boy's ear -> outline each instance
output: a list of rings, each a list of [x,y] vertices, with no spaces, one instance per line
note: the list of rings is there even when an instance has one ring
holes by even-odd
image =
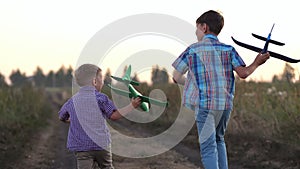
[[[96,85],[97,81],[96,83],[96,78],[93,78],[93,85]]]
[[[208,25],[205,23],[203,23],[203,27],[204,33],[208,33],[207,32],[209,29]]]

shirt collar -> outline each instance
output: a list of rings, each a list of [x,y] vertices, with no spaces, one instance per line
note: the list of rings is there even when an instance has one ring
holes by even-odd
[[[218,40],[217,36],[216,36],[212,34],[208,34],[204,35],[203,39],[209,39],[207,38],[211,39]]]
[[[96,90],[94,86],[84,86],[80,87],[80,90],[78,91],[95,91]]]

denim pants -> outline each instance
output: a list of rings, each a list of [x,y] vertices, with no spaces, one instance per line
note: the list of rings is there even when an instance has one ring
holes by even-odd
[[[198,132],[200,147],[200,152],[202,160],[203,166],[207,169],[228,169],[227,154],[226,147],[224,139],[224,136],[230,116],[231,110],[220,111],[218,110],[197,110],[195,115]]]

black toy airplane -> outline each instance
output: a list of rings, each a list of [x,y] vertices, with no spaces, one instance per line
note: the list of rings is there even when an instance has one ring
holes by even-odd
[[[300,62],[300,59],[298,60],[291,58],[288,57],[274,52],[268,51],[268,47],[269,43],[270,43],[281,46],[285,45],[286,44],[273,40],[271,40],[271,35],[274,25],[274,23],[272,27],[272,28],[267,38],[257,35],[252,33],[252,35],[256,38],[261,40],[266,41],[263,49],[253,46],[240,42],[236,40],[232,37],[231,37],[234,42],[238,45],[253,51],[258,52],[264,53],[269,52],[270,56],[274,57],[275,58],[283,60],[287,62],[293,63],[297,63]]]

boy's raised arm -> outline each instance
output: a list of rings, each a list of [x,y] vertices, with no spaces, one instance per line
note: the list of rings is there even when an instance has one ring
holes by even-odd
[[[113,112],[110,118],[112,120],[117,120],[121,118],[132,111],[136,108],[141,104],[141,100],[138,96],[137,98],[132,98],[131,103],[128,105],[124,107]]]
[[[248,66],[245,67],[241,66],[237,67],[234,69],[240,78],[244,79],[246,78],[254,72],[257,68],[258,67],[263,64],[270,58],[270,54],[268,52],[263,54],[260,53],[258,54],[253,62],[253,63]]]

